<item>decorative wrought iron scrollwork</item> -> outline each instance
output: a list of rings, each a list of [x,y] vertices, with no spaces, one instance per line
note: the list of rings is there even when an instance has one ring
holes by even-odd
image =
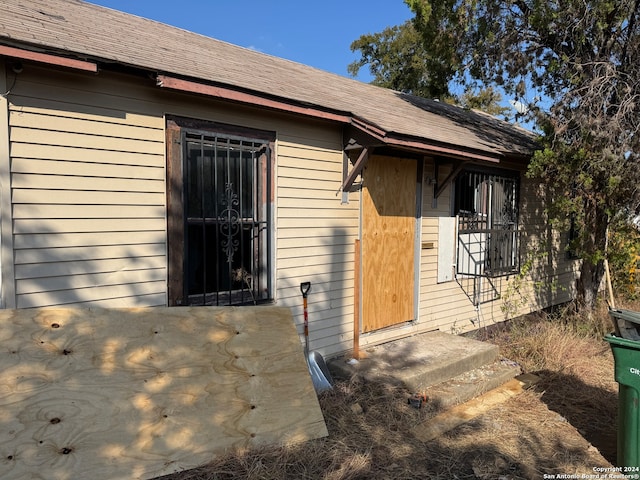
[[[228,265],[232,264],[234,254],[238,249],[240,242],[237,236],[241,229],[241,221],[240,212],[235,208],[239,206],[239,201],[238,194],[233,191],[233,183],[225,183],[225,195],[221,202],[222,206],[225,207],[220,214],[222,222],[220,226],[220,231],[223,236],[221,244],[223,252],[226,254]]]

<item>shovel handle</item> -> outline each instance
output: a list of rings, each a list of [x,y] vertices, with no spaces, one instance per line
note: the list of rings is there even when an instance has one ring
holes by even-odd
[[[308,323],[307,300],[307,295],[311,287],[311,282],[304,282],[300,284],[300,288],[303,298],[303,306],[304,326],[305,346],[305,350],[307,356],[309,352],[309,334]]]
[[[306,298],[311,287],[311,282],[304,282],[300,284],[300,289],[304,299],[305,298]]]

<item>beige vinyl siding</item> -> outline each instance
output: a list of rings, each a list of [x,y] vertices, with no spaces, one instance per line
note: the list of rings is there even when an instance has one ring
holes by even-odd
[[[60,305],[89,305],[111,307],[164,305],[166,301],[166,233],[165,210],[164,128],[162,117],[129,113],[148,108],[119,85],[92,79],[88,84],[66,73],[59,83],[53,74],[49,83],[46,76],[30,76],[26,73],[18,81],[10,98],[11,160],[16,306],[20,308]]]
[[[438,224],[438,217],[443,216],[448,217],[451,213],[451,188],[446,188],[437,199],[435,207],[433,205],[434,189],[447,178],[451,171],[451,166],[445,164],[439,168],[438,184],[424,185],[423,192],[421,244],[433,244],[434,248],[421,248],[420,282],[419,321],[420,329],[431,330],[440,328],[450,320],[444,322],[440,320],[443,316],[452,317],[454,322],[469,315],[469,310],[468,300],[455,281],[442,283],[437,283],[439,229]],[[432,161],[427,160],[424,167],[427,177],[433,177],[434,165]]]
[[[302,319],[302,298],[299,286],[301,282],[310,281],[312,285],[308,300],[309,324],[311,348],[329,355],[348,350],[352,345],[353,334],[354,242],[358,237],[359,215],[359,194],[350,194],[350,203],[342,205],[338,189],[342,180],[342,138],[339,130],[328,131],[320,138],[317,129],[281,135],[278,145],[277,192],[277,238],[276,265],[279,303],[291,307],[298,324]]]
[[[568,301],[576,296],[575,281],[578,275],[579,261],[568,259],[566,251],[568,232],[560,232],[552,228],[543,213],[545,208],[546,196],[544,186],[537,184],[533,181],[525,179],[521,187],[522,223],[526,232],[521,250],[522,254],[522,262],[528,262],[532,265],[527,294],[522,300],[524,304],[518,313],[524,313]]]
[[[5,227],[9,218],[15,250],[9,267],[3,264],[3,272],[10,272],[10,287],[2,286],[5,293],[14,288],[17,307],[64,305],[115,307],[166,305],[167,291],[167,228],[166,223],[165,114],[275,132],[272,276],[276,303],[291,308],[302,341],[303,321],[300,282],[312,282],[308,305],[311,347],[328,356],[350,350],[353,337],[354,243],[360,232],[360,193],[350,193],[348,204],[342,204],[339,189],[342,179],[342,130],[339,125],[225,103],[211,99],[158,89],[145,78],[103,72],[93,75],[48,70],[27,64],[9,98],[11,133],[11,197],[14,209],[2,217]],[[420,240],[435,247],[420,249],[418,321],[405,327],[364,335],[360,339],[363,346],[433,329],[459,332],[504,319],[501,307],[503,300],[491,302],[476,310],[456,281],[437,284],[438,217],[451,215],[451,193],[448,187],[438,199],[436,208],[432,207],[433,185],[424,182]],[[530,301],[517,307],[521,313],[571,297],[571,291],[560,287],[572,283],[574,264],[557,253],[535,269],[545,290],[530,288]],[[542,210],[540,194],[522,180],[523,211],[532,213],[526,227],[537,242],[549,235],[543,219],[533,215]],[[435,169],[432,161],[425,162],[425,178]],[[450,172],[445,165],[438,171],[442,182]],[[507,279],[501,279],[500,290],[507,291]],[[562,238],[555,234],[550,244],[557,245]]]
[[[13,257],[13,247],[11,203],[11,184],[9,138],[9,108],[8,95],[3,94],[9,90],[9,83],[7,79],[8,71],[4,62],[0,61],[0,92],[4,92],[0,97],[0,308],[15,308],[15,300],[14,270]]]
[[[309,298],[309,316],[312,347],[327,355],[350,349],[353,333],[354,243],[359,231],[359,193],[349,194],[350,204],[342,205],[338,190],[342,180],[342,131],[339,125],[241,107],[195,96],[160,90],[142,78],[101,72],[98,76],[48,70],[27,64],[10,98],[13,222],[16,300],[18,307],[65,305],[112,307],[166,305],[167,260],[164,119],[167,114],[276,132],[274,178],[273,275],[276,304],[291,308],[302,340],[302,299],[298,285],[305,280],[313,282]]]
[[[532,262],[531,274],[521,278],[517,275],[491,279],[495,288],[495,299],[475,307],[465,292],[463,279],[437,283],[438,216],[451,216],[451,184],[446,188],[438,199],[436,208],[432,207],[431,201],[433,194],[432,186],[425,185],[422,224],[422,242],[434,243],[434,248],[422,250],[421,256],[419,321],[417,328],[421,331],[436,329],[454,333],[460,333],[498,322],[570,300],[575,294],[576,262],[567,259],[564,253],[567,236],[551,229],[544,215],[544,200],[543,189],[533,181],[522,175],[520,186],[520,211],[519,224],[522,231],[521,262]],[[450,172],[450,168],[441,168],[439,181],[443,180]],[[434,167],[427,162],[425,169],[429,171]],[[523,168],[514,164],[501,167]],[[516,281],[519,289],[514,288]]]

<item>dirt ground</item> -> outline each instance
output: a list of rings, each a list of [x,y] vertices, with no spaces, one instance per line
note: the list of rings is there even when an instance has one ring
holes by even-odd
[[[407,404],[409,392],[384,384],[366,384],[354,379],[340,380],[331,391],[321,394],[320,401],[329,432],[328,437],[299,445],[237,453],[217,460],[208,466],[164,477],[163,480],[260,479],[318,479],[335,480],[360,479],[518,479],[567,478],[598,474],[597,468],[610,468],[616,463],[617,385],[613,377],[613,360],[609,345],[596,330],[567,321],[553,321],[546,318],[535,318],[484,334],[482,339],[500,344],[503,355],[520,363],[524,371],[538,375],[541,381],[534,387],[433,441],[423,443],[413,436],[412,427],[436,414],[428,404],[419,410]]]

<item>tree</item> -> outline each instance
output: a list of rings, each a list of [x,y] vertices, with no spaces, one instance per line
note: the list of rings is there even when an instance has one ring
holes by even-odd
[[[433,39],[429,40],[430,49],[425,48],[425,42],[414,26],[414,22],[408,21],[401,25],[386,28],[380,33],[363,35],[351,44],[351,51],[360,51],[360,59],[348,65],[348,72],[355,77],[361,69],[368,65],[370,73],[374,76],[371,84],[426,98],[437,99],[466,108],[481,110],[492,115],[508,117],[510,109],[500,105],[502,98],[500,93],[493,87],[478,89],[469,86],[461,96],[453,96],[449,90],[449,84],[456,72],[455,63],[447,56],[453,54],[448,43],[444,42],[435,49]]]
[[[528,107],[528,114],[543,130],[545,148],[536,153],[527,174],[543,181],[555,194],[550,211],[557,224],[567,226],[571,220],[577,234],[572,247],[582,257],[579,293],[586,307],[592,308],[604,272],[603,263],[606,253],[608,229],[613,221],[624,220],[640,210],[640,148],[640,0],[464,0],[437,2],[426,0],[405,0],[415,14],[414,29],[422,35],[422,46],[432,57],[450,61],[455,76],[459,82],[479,81],[485,86],[496,85]],[[441,46],[440,37],[450,43],[446,49]],[[531,98],[542,99],[540,103],[532,102]]]
[[[501,106],[502,96],[493,86],[489,86],[482,89],[476,90],[467,89],[455,102],[463,108],[479,110],[494,116],[499,116],[505,118],[509,118],[511,111],[510,107]]]
[[[363,66],[368,65],[370,73],[374,76],[372,83],[382,87],[427,98],[441,98],[448,95],[448,82],[456,71],[448,65],[442,63],[439,58],[433,56],[424,46],[421,40],[421,35],[414,29],[413,22],[409,21],[401,25],[386,28],[380,33],[363,35],[351,44],[351,50],[360,52],[361,58],[348,66],[349,73],[355,76]]]

